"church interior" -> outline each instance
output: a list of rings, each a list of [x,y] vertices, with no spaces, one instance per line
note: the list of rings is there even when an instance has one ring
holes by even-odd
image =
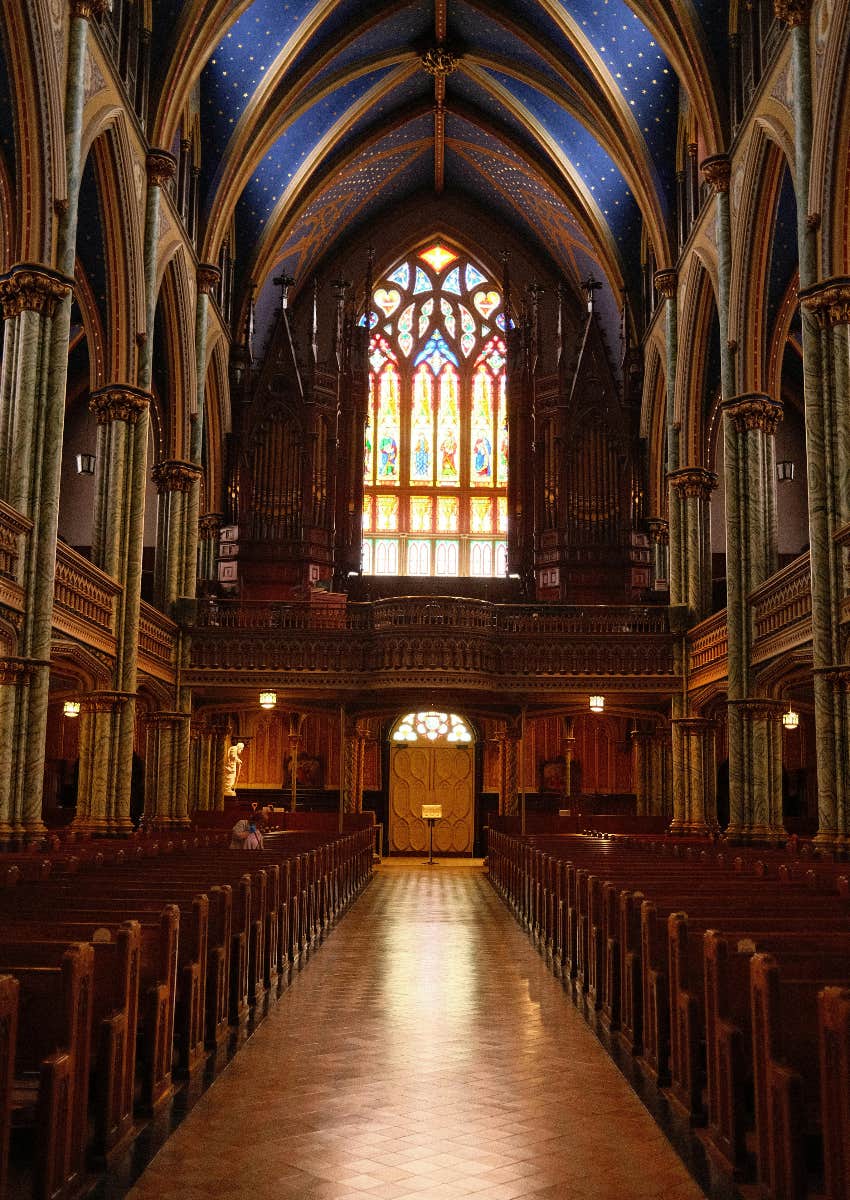
[[[850,0],[4,0],[0,14],[0,913],[0,1200],[188,1196],[515,1198],[850,1199]],[[421,1045],[407,1010],[438,1004],[443,1039]],[[250,1126],[277,1164],[254,1176],[241,1148]],[[435,1115],[429,1141],[415,1125],[418,1109]],[[247,1113],[232,1141],[227,1105]],[[272,1090],[263,1063],[286,1062]]]

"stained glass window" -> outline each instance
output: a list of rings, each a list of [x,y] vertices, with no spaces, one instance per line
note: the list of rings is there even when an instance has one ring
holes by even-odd
[[[506,573],[508,451],[505,371],[507,354],[503,332],[507,325],[500,292],[488,274],[451,246],[436,241],[394,265],[377,282],[372,298],[373,312],[382,316],[381,333],[374,322],[369,354],[369,399],[364,445],[363,571],[380,574],[493,576]]]

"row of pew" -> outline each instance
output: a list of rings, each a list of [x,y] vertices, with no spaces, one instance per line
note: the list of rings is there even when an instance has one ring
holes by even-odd
[[[722,1195],[752,1186],[764,1200],[803,1200],[807,1197],[850,1200],[850,901],[846,863],[816,862],[780,852],[731,853],[702,842],[676,845],[634,837],[519,836],[489,831],[488,869],[492,884],[531,935],[592,1027],[672,1129],[686,1132],[712,1186]]]
[[[263,851],[229,850],[229,830],[212,830],[189,836],[136,838],[126,843],[82,842],[0,856],[0,1197],[31,1194],[38,1200],[69,1200],[124,1151],[144,1120],[163,1111],[179,1080],[192,1079],[212,1056],[229,1052],[287,982],[289,976],[368,882],[372,874],[373,838],[370,829],[344,834],[297,832],[267,833]]]

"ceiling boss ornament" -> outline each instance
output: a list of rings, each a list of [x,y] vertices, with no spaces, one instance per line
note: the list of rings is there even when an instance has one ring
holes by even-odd
[[[422,66],[427,73],[435,77],[445,77],[456,71],[461,57],[441,44],[429,49],[422,54],[421,58]]]

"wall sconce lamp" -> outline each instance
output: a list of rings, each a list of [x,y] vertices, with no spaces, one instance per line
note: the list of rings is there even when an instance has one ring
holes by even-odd
[[[81,706],[80,702],[75,700],[65,700],[63,707],[63,713],[65,717],[71,718],[75,718],[79,717]]]
[[[80,453],[76,455],[76,469],[78,474],[83,475],[94,475],[96,459],[93,454],[85,453]]]
[[[261,708],[268,710],[272,709],[276,706],[277,700],[277,694],[273,691],[262,691],[259,696],[259,704]]]
[[[799,714],[791,708],[789,703],[789,710],[782,715],[782,723],[784,728],[790,730],[798,729],[799,723]]]
[[[598,695],[591,695],[589,698],[589,706],[591,711],[595,713],[602,713],[604,710],[604,705],[605,703],[604,696]]]
[[[777,473],[777,478],[779,482],[790,482],[794,480],[795,466],[794,461],[784,460],[778,462],[776,467]]]

